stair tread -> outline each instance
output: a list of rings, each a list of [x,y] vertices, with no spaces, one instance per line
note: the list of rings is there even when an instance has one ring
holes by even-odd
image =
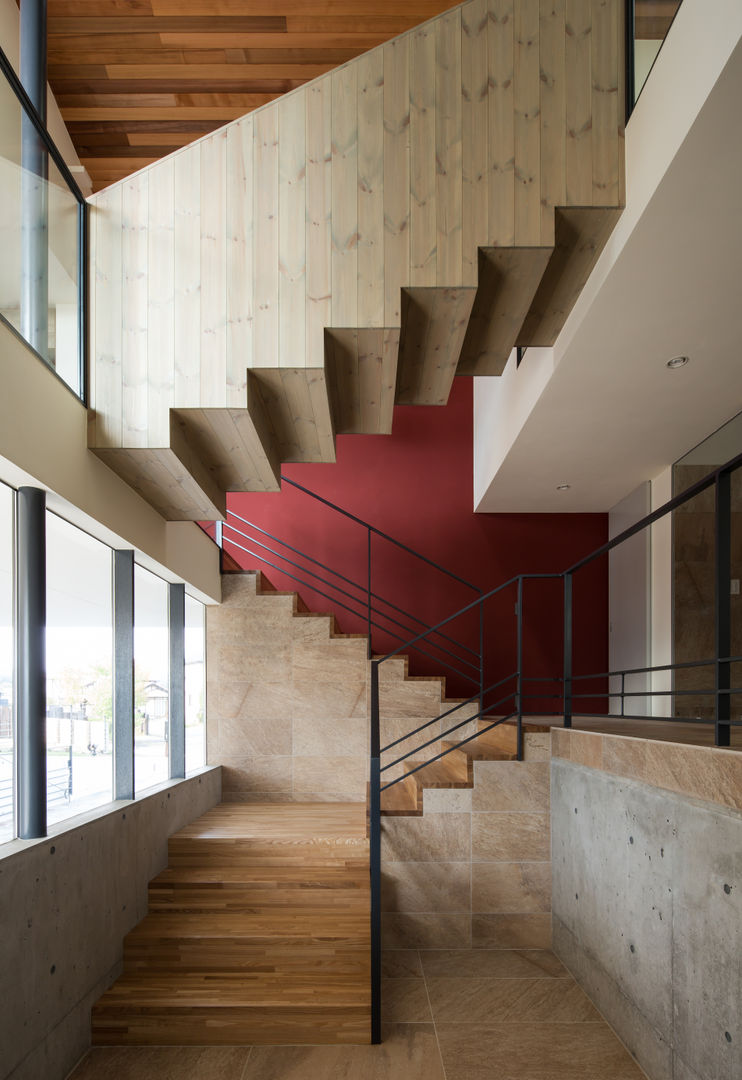
[[[211,885],[222,887],[249,885],[255,888],[295,888],[302,891],[358,888],[367,885],[368,875],[361,870],[352,872],[341,863],[337,865],[316,867],[295,865],[265,866],[215,865],[190,867],[186,866],[168,867],[150,882],[150,886]]]
[[[515,760],[516,754],[504,749],[501,744],[491,737],[494,732],[485,732],[460,747],[461,752],[465,754],[472,760]],[[442,749],[459,746],[458,742],[442,741]]]
[[[381,813],[388,816],[402,815],[407,816],[422,816],[422,808],[419,797],[419,786],[414,776],[407,776],[400,780],[391,787],[381,793]]]
[[[413,769],[419,769],[412,774],[419,787],[471,787],[471,780],[469,774],[468,761],[465,754],[455,750],[443,758],[428,765],[421,761],[413,760],[405,763],[404,768],[408,772]]]
[[[352,1003],[367,1004],[370,1000],[370,986],[368,978],[355,975],[332,974],[320,980],[310,975],[278,972],[249,972],[209,974],[157,974],[149,972],[145,976],[135,973],[125,974],[101,997],[94,1009],[99,1013],[110,1008],[138,1009],[149,1006],[191,1007],[196,1006],[215,1008],[224,1007],[294,1008],[301,1005],[329,1007],[341,1007]]]

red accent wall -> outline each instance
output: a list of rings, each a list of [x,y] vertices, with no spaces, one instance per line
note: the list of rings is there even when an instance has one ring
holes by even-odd
[[[457,378],[447,407],[396,406],[392,436],[338,436],[336,464],[285,465],[283,474],[365,520],[486,591],[517,574],[560,571],[607,540],[607,514],[476,514],[472,512],[473,440],[472,379]],[[281,494],[235,493],[229,496],[229,509],[366,587],[367,531],[299,491],[284,484]],[[372,540],[372,590],[431,624],[456,611],[477,594],[377,537]],[[562,671],[562,582],[528,584],[524,599],[524,668],[528,674],[546,676]],[[587,672],[607,670],[607,562],[603,559],[581,573],[576,583],[576,670]],[[515,591],[512,587],[486,605],[484,632],[488,684],[513,672],[516,666]],[[314,591],[264,564],[260,566],[278,589],[297,590],[312,611],[334,610],[343,632],[366,631],[362,600],[352,600],[316,582]],[[434,658],[411,653],[411,673],[448,674],[448,695],[470,696],[476,684],[449,672],[442,660],[475,674],[458,660],[476,662],[466,650],[437,639],[458,656],[456,661],[424,642],[420,643]],[[476,651],[479,637],[478,615],[473,611],[444,629],[450,636]],[[419,625],[387,607],[387,613],[405,623],[405,629],[380,618],[386,628],[408,641]],[[401,644],[391,633],[375,631],[374,652],[385,652]],[[301,578],[305,573],[242,539],[240,543]],[[227,542],[225,547],[245,569],[259,566],[259,561]],[[558,704],[530,694],[530,710],[557,711]],[[263,536],[261,541],[307,567],[305,560]],[[319,594],[323,591],[362,613],[358,617]],[[363,594],[346,583],[337,583],[356,598]]]

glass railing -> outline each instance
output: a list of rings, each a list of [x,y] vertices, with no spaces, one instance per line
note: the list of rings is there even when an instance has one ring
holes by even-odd
[[[627,49],[628,69],[627,92],[627,119],[630,114],[640,94],[682,1],[683,0],[626,0],[627,8]]]
[[[6,56],[0,51],[0,266],[0,317],[40,356],[81,399],[85,399],[84,326],[85,295],[84,262],[86,204],[65,163],[32,106]]]

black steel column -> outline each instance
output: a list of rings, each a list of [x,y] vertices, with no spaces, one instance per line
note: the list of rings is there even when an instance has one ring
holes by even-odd
[[[18,835],[22,840],[46,836],[47,775],[46,770],[46,576],[45,491],[29,487],[18,489],[16,527],[17,599],[17,759]]]
[[[523,761],[523,734],[522,723],[523,701],[523,680],[522,675],[523,653],[523,577],[519,575],[517,585],[517,661],[516,686],[517,740],[517,761]]]
[[[22,112],[21,240],[21,332],[25,338],[44,358],[48,358],[48,158],[46,149],[32,121]],[[20,0],[20,80],[44,125],[47,113],[47,0]]]
[[[168,584],[169,608],[169,763],[169,778],[181,778],[185,776],[185,589],[184,584]]]
[[[113,668],[114,691],[113,696],[114,800],[134,799],[135,784],[134,769],[134,552],[130,550],[116,550],[113,554],[114,657]]]
[[[730,685],[731,625],[731,476],[728,471],[717,474],[715,492],[716,496],[715,515],[715,605],[716,621],[715,742],[716,746],[730,746]]]
[[[573,663],[573,582],[571,572],[564,575],[564,655],[563,678],[563,727],[572,728],[572,685]]]
[[[369,805],[371,944],[371,1043],[376,1044],[381,1043],[381,865],[380,776],[380,738],[379,661],[371,661],[371,745]]]

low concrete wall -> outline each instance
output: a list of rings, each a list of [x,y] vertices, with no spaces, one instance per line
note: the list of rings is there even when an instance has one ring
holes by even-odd
[[[143,798],[115,804],[109,813],[82,816],[55,828],[44,841],[14,841],[0,849],[0,1077],[4,1080],[62,1080],[90,1045],[90,1006],[120,974],[123,938],[147,912],[147,884],[167,863],[167,837],[220,802],[221,769],[206,769],[185,780],[169,782]]]
[[[582,733],[553,732],[551,779],[554,948],[652,1080],[737,1080],[742,1074],[742,753]]]

